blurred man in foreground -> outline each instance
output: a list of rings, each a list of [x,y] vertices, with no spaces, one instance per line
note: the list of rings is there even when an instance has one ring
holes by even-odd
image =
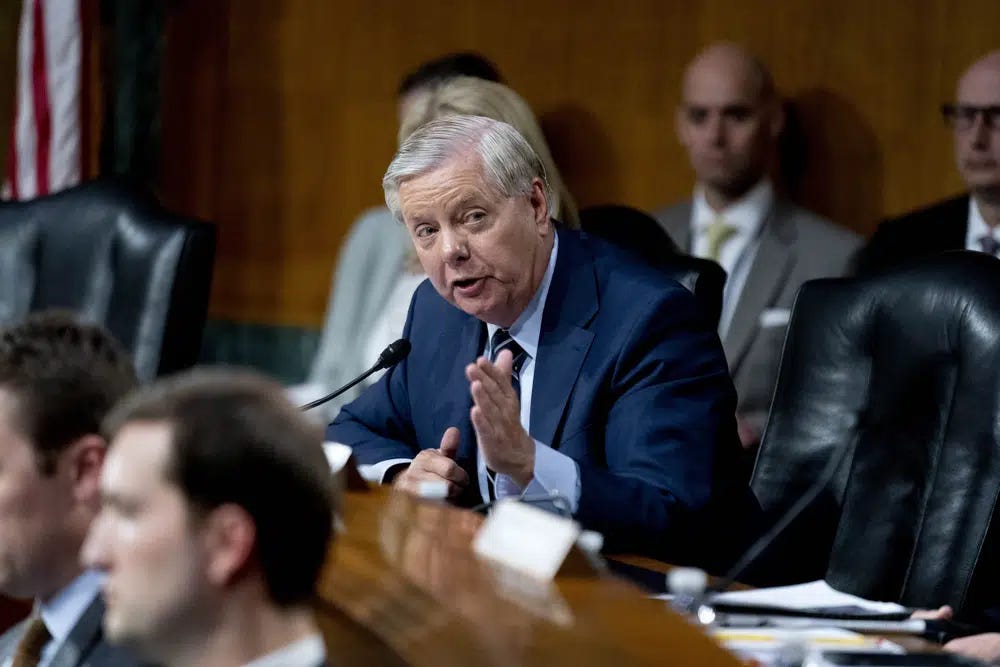
[[[86,564],[106,572],[104,591],[108,608],[103,625],[110,641],[125,645],[150,662],[168,665],[319,667],[325,663],[325,649],[309,607],[332,532],[330,473],[321,445],[321,432],[284,398],[282,387],[249,373],[201,370],[160,382],[121,403],[105,424],[111,444],[101,484],[102,506],[82,552]]]
[[[136,378],[129,356],[107,332],[96,326],[79,324],[68,314],[50,313],[31,316],[23,324],[0,330],[0,593],[35,600],[33,615],[0,636],[0,660],[18,667],[41,665],[112,667],[136,664],[128,655],[107,645],[100,628],[105,607],[99,595],[100,576],[81,567],[78,555],[88,529],[99,508],[99,480],[107,446],[100,433],[100,423],[115,403],[136,385]]]

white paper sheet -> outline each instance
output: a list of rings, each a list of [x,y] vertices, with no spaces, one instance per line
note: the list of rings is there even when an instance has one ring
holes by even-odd
[[[799,610],[847,609],[854,608],[873,613],[899,613],[906,612],[907,608],[895,603],[872,601],[835,590],[823,580],[788,586],[755,589],[744,591],[732,591],[716,595],[713,599],[720,602]]]

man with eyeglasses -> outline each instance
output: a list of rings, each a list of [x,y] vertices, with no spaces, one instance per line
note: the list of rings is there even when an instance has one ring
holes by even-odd
[[[943,105],[943,118],[953,131],[957,167],[968,189],[968,193],[881,223],[862,255],[859,265],[861,273],[876,270],[907,260],[950,250],[967,249],[1000,256],[1000,49],[980,58],[968,68],[959,81],[955,103]]]

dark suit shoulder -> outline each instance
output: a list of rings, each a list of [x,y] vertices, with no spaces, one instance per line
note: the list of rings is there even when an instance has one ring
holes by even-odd
[[[960,195],[883,221],[878,227],[863,252],[859,264],[859,272],[866,273],[879,270],[901,262],[949,250],[964,248],[967,225],[969,199],[968,195]]]
[[[663,319],[679,322],[704,318],[702,305],[693,293],[660,268],[638,261],[632,256],[598,238],[591,237],[583,240],[593,251],[593,273],[600,305],[596,319],[605,325],[595,324],[594,329],[616,337],[632,330],[642,330],[652,327],[649,331],[658,331],[664,326],[672,326]],[[714,333],[715,327],[706,325]]]
[[[898,241],[904,245],[915,238],[932,237],[939,239],[944,232],[952,232],[959,228],[963,239],[967,222],[969,198],[966,194],[886,219],[878,226],[873,239],[878,236],[888,237],[887,240]]]
[[[124,648],[110,644],[104,639],[102,635],[82,662],[80,667],[143,667],[144,663],[138,660]]]
[[[969,197],[966,193],[958,196],[907,212],[899,216],[887,218],[882,224],[891,226],[900,225],[940,224],[956,220],[967,221]]]

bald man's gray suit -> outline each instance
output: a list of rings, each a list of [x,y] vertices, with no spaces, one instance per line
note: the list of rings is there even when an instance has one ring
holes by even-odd
[[[776,379],[789,313],[799,287],[806,281],[817,278],[842,276],[850,271],[853,260],[862,243],[859,236],[779,197],[767,215],[760,233],[760,244],[722,343],[738,394],[738,414],[749,420],[760,434],[765,423]],[[678,246],[690,253],[692,249],[691,219],[693,202],[688,200],[656,212],[655,216]]]

